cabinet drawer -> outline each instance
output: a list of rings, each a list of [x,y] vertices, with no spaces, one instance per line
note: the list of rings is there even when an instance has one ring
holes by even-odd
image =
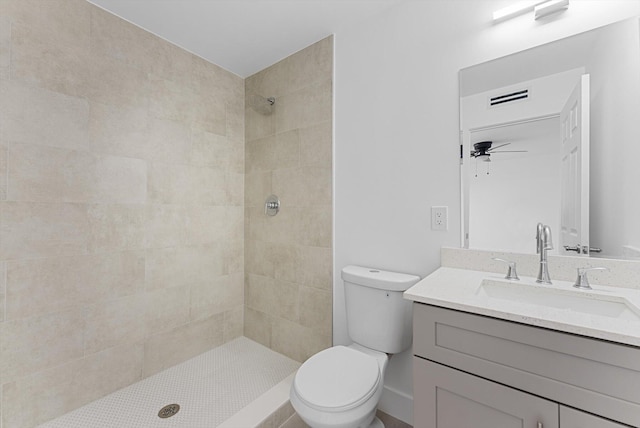
[[[640,348],[623,345],[463,312],[417,303],[414,306],[414,354],[461,370],[577,408],[587,409],[591,412],[634,426],[640,426]]]
[[[560,424],[561,428],[626,428],[628,427],[617,423],[603,419],[599,417],[583,412],[563,406],[560,406]]]
[[[416,357],[414,357],[414,422],[416,427],[427,428],[460,428],[464,427],[485,428],[532,428],[537,427],[558,428],[558,404],[451,368]]]

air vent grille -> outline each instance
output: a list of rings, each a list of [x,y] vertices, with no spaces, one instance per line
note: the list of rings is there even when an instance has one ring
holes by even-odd
[[[512,92],[492,97],[489,100],[489,106],[495,106],[519,100],[524,100],[529,98],[529,90],[527,89]]]

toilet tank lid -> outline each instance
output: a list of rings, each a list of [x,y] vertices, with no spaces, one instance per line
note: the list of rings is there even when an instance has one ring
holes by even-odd
[[[419,276],[401,273],[379,270],[379,269],[350,265],[343,268],[341,276],[344,281],[373,288],[392,291],[405,291],[420,280]]]

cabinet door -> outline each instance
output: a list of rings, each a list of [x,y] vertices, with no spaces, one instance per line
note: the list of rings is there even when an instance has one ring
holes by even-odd
[[[563,406],[560,406],[560,426],[563,428],[626,428],[627,426],[616,423],[584,412]]]
[[[445,366],[416,357],[414,357],[414,426],[425,428],[558,428],[558,404]]]

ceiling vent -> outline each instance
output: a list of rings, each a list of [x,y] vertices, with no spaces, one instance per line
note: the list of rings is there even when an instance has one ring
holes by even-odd
[[[493,107],[498,106],[517,101],[523,101],[529,99],[530,96],[529,89],[522,89],[524,90],[513,91],[508,93],[495,96],[489,98],[489,107]]]

